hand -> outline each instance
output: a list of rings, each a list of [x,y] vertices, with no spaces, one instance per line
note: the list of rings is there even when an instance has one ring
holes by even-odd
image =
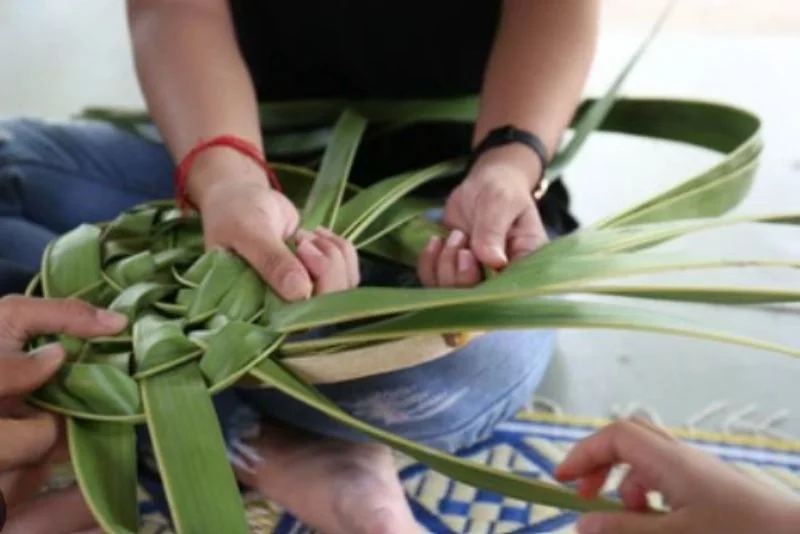
[[[618,464],[629,464],[631,468],[618,489],[627,511],[618,513],[590,513],[579,519],[578,530],[580,534],[731,534],[789,534],[797,531],[800,524],[800,508],[797,500],[777,492],[727,465],[720,460],[675,439],[664,431],[638,419],[633,419],[612,424],[577,444],[555,472],[560,481],[579,481],[578,492],[588,498],[596,497],[605,482],[611,468]],[[664,515],[647,513],[647,494],[652,491],[662,493],[671,510]]]
[[[27,340],[37,335],[63,333],[79,337],[111,336],[125,329],[127,318],[115,313],[96,309],[78,300],[48,300],[13,296],[0,299],[0,489],[8,506],[8,521],[3,532],[25,534],[72,532],[92,526],[95,522],[76,487],[40,496],[36,495],[50,472],[46,464],[65,457],[60,422],[54,415],[36,410],[25,404],[22,399],[47,381],[60,367],[65,357],[64,349],[55,344],[44,346],[31,353],[23,352]]]
[[[358,258],[356,250],[352,243],[324,228],[320,228],[312,232],[301,230],[296,233],[297,243],[297,255],[314,280],[314,293],[318,295],[351,289],[359,286],[360,276]]]
[[[290,250],[285,242],[297,229],[299,222],[299,214],[290,200],[281,193],[271,188],[261,169],[245,157],[235,153],[208,151],[214,158],[198,159],[195,170],[188,180],[192,199],[201,211],[206,248],[223,247],[236,253],[246,260],[281,297],[289,302],[308,298],[312,292],[312,282],[310,275],[301,262]]]
[[[470,287],[481,281],[481,273],[479,264],[473,253],[468,247],[467,236],[460,230],[456,229],[452,231],[446,241],[438,237],[434,237],[426,247],[419,259],[417,273],[423,287],[444,287],[448,288],[463,287]]]
[[[479,263],[487,267],[498,270],[503,268],[510,262],[531,253],[546,243],[548,239],[531,192],[540,169],[538,162],[523,150],[521,157],[518,146],[495,149],[484,154],[475,164],[467,177],[452,193],[445,204],[444,222],[448,227],[460,230],[469,236],[469,248]],[[520,157],[529,158],[523,161]]]

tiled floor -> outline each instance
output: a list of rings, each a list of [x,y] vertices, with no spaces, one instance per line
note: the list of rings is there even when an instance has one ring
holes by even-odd
[[[751,108],[763,117],[767,146],[758,184],[741,210],[751,212],[800,210],[800,102],[800,8],[785,0],[696,0],[681,3],[664,35],[646,56],[627,85],[627,93],[717,99]],[[561,333],[559,355],[541,393],[560,402],[571,414],[604,415],[616,404],[642,402],[657,410],[667,422],[677,424],[713,401],[727,399],[739,408],[755,403],[765,415],[786,408],[791,411],[786,432],[800,439],[800,360],[712,343],[643,334],[580,331]],[[123,2],[102,0],[4,0],[0,5],[0,116],[31,114],[62,118],[88,104],[142,105],[133,75],[124,23]],[[600,136],[592,140],[569,174],[579,216],[587,223],[643,198],[707,165],[715,156],[686,148],[660,145],[629,139]],[[606,0],[603,39],[589,86],[592,94],[604,88],[643,34],[662,2],[651,0]],[[713,255],[772,256],[800,256],[800,233],[788,231],[763,232],[748,228],[725,231],[681,242],[679,246]],[[800,347],[800,312],[725,310],[706,308],[691,314],[703,321]],[[737,279],[759,286],[773,282],[800,283],[800,275],[755,271]],[[712,273],[716,279],[729,273]]]

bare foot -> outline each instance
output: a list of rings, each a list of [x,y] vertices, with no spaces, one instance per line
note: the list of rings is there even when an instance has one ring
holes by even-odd
[[[320,437],[285,427],[270,427],[257,439],[245,445],[240,442],[233,445],[234,452],[232,456],[239,480],[244,484],[258,489],[264,497],[286,508],[301,522],[326,534],[411,534],[421,532],[412,515],[395,468],[390,449],[381,445],[356,443]]]

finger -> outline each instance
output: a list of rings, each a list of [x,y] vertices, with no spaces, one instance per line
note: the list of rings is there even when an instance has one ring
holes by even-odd
[[[605,466],[600,468],[593,472],[583,477],[579,482],[577,492],[581,497],[588,499],[594,499],[601,491],[606,483],[612,468],[609,466]]]
[[[569,481],[584,477],[604,468],[612,467],[618,464],[630,464],[648,478],[652,486],[659,490],[665,490],[659,486],[659,481],[664,481],[669,473],[663,470],[675,468],[675,460],[680,457],[680,449],[672,442],[634,422],[626,420],[614,423],[578,443],[569,453],[564,461],[556,470],[556,477],[562,481]]]
[[[28,339],[41,334],[56,334],[63,333],[78,337],[93,337],[116,334],[125,328],[128,320],[126,316],[107,310],[99,309],[77,299],[46,299],[15,296],[8,296],[0,299],[0,349],[21,348]]]
[[[4,534],[71,534],[77,531],[89,529],[97,525],[77,486],[47,493],[12,510]]]
[[[473,225],[469,232],[471,241],[470,246],[477,259],[483,264],[494,269],[500,269],[507,265],[508,257],[506,252],[507,238],[514,222],[522,212],[522,208],[519,204],[520,200],[509,199],[500,193],[492,193],[491,198],[487,198],[480,209],[476,210]]]
[[[343,252],[334,241],[328,238],[322,238],[318,237],[314,243],[323,253],[327,259],[329,267],[318,282],[318,290],[320,294],[323,294],[350,289],[350,275],[348,271],[348,265]]]
[[[666,429],[655,424],[649,420],[639,416],[633,416],[628,418],[628,421],[639,426],[647,431],[655,433],[660,438],[677,443],[678,441],[676,437],[668,432]]]
[[[417,274],[423,287],[438,287],[438,280],[436,274],[436,270],[438,263],[439,257],[443,248],[443,240],[438,236],[433,236],[426,246],[418,259]]]
[[[647,478],[637,469],[633,468],[627,474],[620,485],[618,491],[624,502],[629,509],[637,511],[644,511],[648,510],[647,494],[652,488],[648,486]],[[605,466],[590,474],[583,477],[580,481],[578,487],[578,493],[585,498],[595,498],[606,485],[612,466]],[[633,417],[626,420],[632,424],[640,426],[648,432],[653,432],[661,438],[672,440],[674,438],[665,431],[655,426],[648,421],[637,417]]]
[[[24,396],[39,388],[55,373],[64,361],[65,355],[64,349],[55,343],[41,347],[29,355],[19,353],[6,356],[0,356],[0,399],[17,396]]]
[[[539,215],[532,200],[527,207],[513,224],[509,234],[507,245],[509,253],[510,261],[517,260],[530,254],[548,242],[547,235],[542,225]]]
[[[456,277],[456,285],[460,287],[470,287],[475,285],[481,281],[481,275],[480,266],[472,251],[468,249],[462,249],[458,251],[456,263],[457,274]]]
[[[583,516],[578,520],[577,527],[578,534],[673,534],[686,531],[676,526],[674,516],[663,516],[643,514],[632,512],[619,512],[617,513],[590,513]]]
[[[317,230],[317,234],[322,237],[326,237],[338,247],[344,258],[348,277],[349,287],[357,287],[360,282],[360,274],[358,254],[356,249],[352,242],[338,235],[326,228],[322,227]]]
[[[653,489],[649,487],[647,477],[642,474],[637,468],[633,468],[627,474],[618,487],[618,492],[627,509],[639,512],[646,512],[649,508],[648,493]]]
[[[32,417],[24,419],[0,419],[0,472],[25,467],[40,462],[51,450],[57,441],[59,433],[59,426],[57,418],[49,413],[41,412]]]
[[[284,242],[277,238],[261,231],[254,232],[250,231],[240,237],[235,244],[235,249],[283,299],[292,302],[308,298],[311,294],[313,286],[309,274],[301,261],[292,253]]]
[[[458,251],[466,245],[466,236],[462,231],[455,229],[449,235],[439,256],[436,268],[436,274],[439,287],[456,287],[457,283],[457,265]]]
[[[314,237],[310,239],[302,239],[297,247],[298,254],[316,282],[315,293],[322,294],[349,289],[349,280],[346,263],[343,254],[333,242],[326,238],[321,238],[312,233]]]
[[[45,485],[52,470],[51,466],[46,464],[40,464],[30,468],[14,470],[3,473],[0,477],[0,490],[5,496],[8,509],[11,509],[30,499],[35,497]]]

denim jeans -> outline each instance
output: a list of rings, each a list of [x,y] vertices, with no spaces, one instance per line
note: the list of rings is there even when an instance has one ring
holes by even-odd
[[[0,279],[16,284],[16,292],[24,287],[24,280],[38,269],[43,251],[50,240],[82,223],[109,220],[131,206],[149,200],[169,198],[173,195],[173,163],[165,147],[101,122],[48,123],[30,120],[0,121]],[[554,333],[549,331],[504,331],[483,335],[445,357],[407,369],[320,387],[321,392],[353,416],[408,438],[451,452],[487,437],[497,423],[513,415],[530,399],[541,380],[554,351]],[[274,390],[229,391],[214,399],[228,438],[257,415],[273,417],[318,433],[348,439],[361,439],[360,435]],[[409,271],[387,266],[367,274],[364,282],[385,285],[409,276]]]

